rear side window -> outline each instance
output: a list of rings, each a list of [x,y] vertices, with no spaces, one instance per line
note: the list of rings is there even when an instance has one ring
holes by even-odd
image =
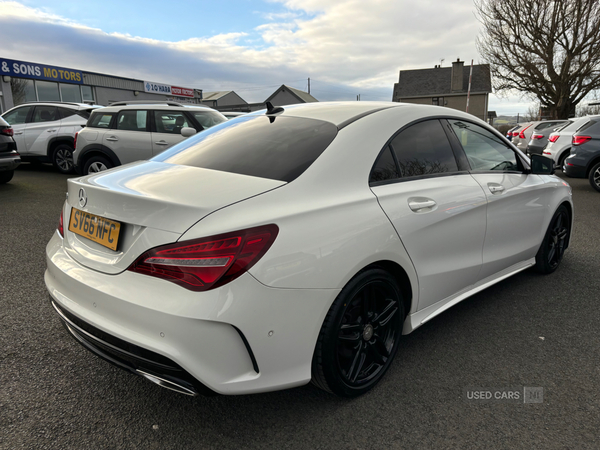
[[[393,139],[390,145],[395,154],[399,169],[401,178],[458,172],[458,166],[451,146],[439,120],[428,120],[411,126],[400,133]]]
[[[32,122],[36,123],[53,121],[61,119],[60,118],[56,107],[52,106],[36,106],[35,109],[33,118]]]
[[[78,111],[65,108],[63,108],[59,107],[58,110],[59,110],[60,118],[63,119],[74,115],[78,113],[76,112]]]
[[[117,118],[117,130],[140,131],[147,131],[147,111],[143,110],[127,110],[120,112]]]
[[[86,127],[101,128],[109,128],[114,114],[110,113],[104,113],[96,112],[91,114],[90,118],[87,123]]]
[[[369,181],[370,183],[374,183],[392,180],[399,178],[399,175],[396,163],[393,157],[390,147],[388,146],[379,156],[372,170]]]
[[[235,121],[226,121],[183,141],[152,159],[156,161],[203,168],[290,182],[303,173],[321,154],[329,145],[337,134],[337,127],[331,123],[314,119],[280,116],[251,116],[241,118]]]

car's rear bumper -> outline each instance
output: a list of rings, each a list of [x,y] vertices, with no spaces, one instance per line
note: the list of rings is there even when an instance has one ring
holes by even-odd
[[[19,153],[14,151],[7,153],[0,153],[0,171],[8,171],[16,169],[21,163],[21,159]]]
[[[580,158],[572,154],[565,159],[564,166],[564,171],[565,175],[575,178],[585,178],[587,169],[587,159]]]
[[[140,375],[166,380],[195,392],[206,392],[204,387],[221,394],[241,394],[283,389],[305,384],[310,381],[312,358],[316,341],[326,313],[339,291],[335,289],[278,289],[265,286],[247,273],[228,285],[206,292],[191,292],[167,281],[127,271],[114,275],[103,274],[82,266],[63,251],[61,238],[56,232],[47,247],[47,267],[45,281],[52,300],[71,334],[87,348],[110,362]]]

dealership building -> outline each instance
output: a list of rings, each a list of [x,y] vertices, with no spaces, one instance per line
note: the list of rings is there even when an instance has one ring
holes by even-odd
[[[104,74],[17,60],[0,58],[0,114],[17,105],[33,101],[57,101],[96,104],[105,106],[116,101],[149,100],[162,101],[172,101],[181,103],[198,104],[202,103],[202,90],[143,80],[113,76]]]

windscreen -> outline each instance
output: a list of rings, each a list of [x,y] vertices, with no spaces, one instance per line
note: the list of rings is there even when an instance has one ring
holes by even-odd
[[[312,119],[281,116],[262,116],[245,116],[217,125],[186,140],[153,158],[152,160],[174,164],[197,167],[290,182],[303,173],[331,143],[337,134],[337,128],[333,123]]]

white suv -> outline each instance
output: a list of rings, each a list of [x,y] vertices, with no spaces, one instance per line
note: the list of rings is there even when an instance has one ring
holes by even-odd
[[[85,175],[135,161],[149,159],[197,132],[228,120],[220,112],[204,106],[186,106],[173,102],[118,102],[92,112],[85,128],[76,135],[76,149],[73,157],[77,171]]]
[[[22,161],[37,162],[52,162],[55,168],[62,173],[70,173],[73,168],[74,139],[76,132],[85,126],[92,110],[100,107],[77,103],[53,102],[33,102],[19,105],[2,114],[2,118],[12,126],[17,149],[21,156]]]

